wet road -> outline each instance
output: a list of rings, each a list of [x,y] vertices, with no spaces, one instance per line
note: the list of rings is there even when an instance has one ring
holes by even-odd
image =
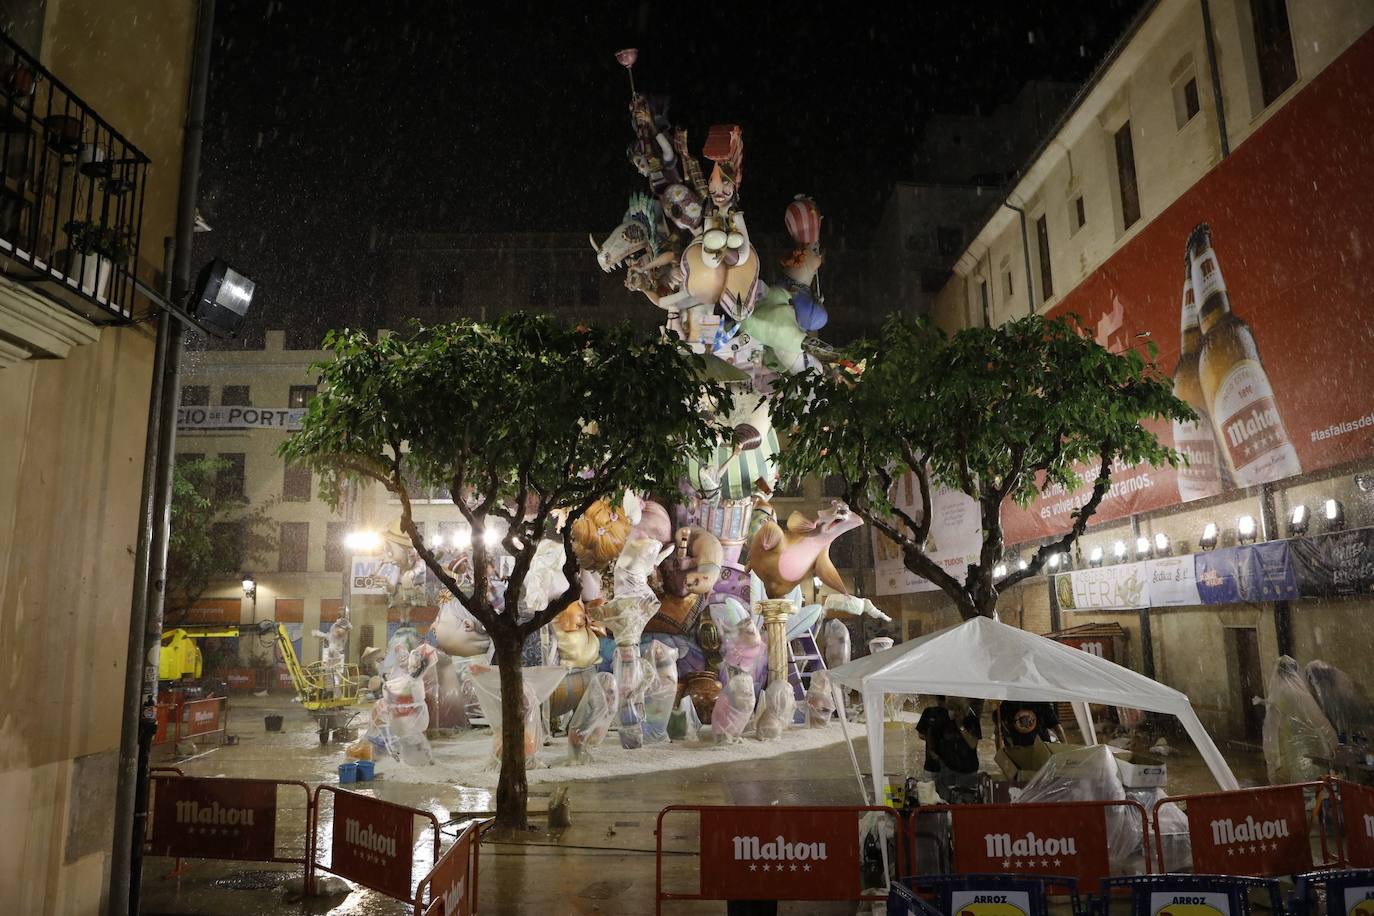
[[[556,837],[544,830],[551,784],[534,784],[530,793],[531,833],[527,841],[482,844],[479,879],[480,913],[640,914],[653,911],[655,818],[668,804],[861,804],[846,747],[841,743],[756,761],[735,761],[688,769],[567,783],[573,825]],[[367,889],[307,900],[289,898],[282,885],[300,866],[189,860],[180,875],[168,877],[173,861],[152,857],[145,868],[143,913],[230,916],[309,913],[390,916],[411,912],[405,905]],[[343,755],[339,746],[321,747],[312,723],[302,709],[281,698],[234,698],[230,732],[241,736],[238,745],[213,749],[176,764],[189,775],[270,778],[333,785]],[[375,797],[431,812],[451,835],[465,819],[487,815],[493,806],[490,790],[459,785],[389,781],[382,777],[355,787]],[[665,820],[664,888],[696,889],[696,818],[682,813]],[[299,855],[304,846],[306,808],[302,789],[282,788],[277,848],[281,854]],[[907,727],[888,725],[886,771],[919,771],[924,747]],[[1169,759],[1171,792],[1209,791],[1215,787],[1195,753],[1188,747]],[[1262,763],[1254,753],[1228,753],[1243,785],[1263,778]],[[782,913],[853,913],[855,905],[782,904]],[[433,853],[417,829],[415,879],[428,870]],[[723,913],[721,903],[673,903],[669,913]],[[268,711],[284,712],[287,722],[281,733],[267,733],[261,717]],[[979,745],[985,769],[995,773],[990,740]],[[320,831],[327,836],[332,824],[329,802],[322,805]],[[866,762],[866,742],[860,739],[857,751]]]

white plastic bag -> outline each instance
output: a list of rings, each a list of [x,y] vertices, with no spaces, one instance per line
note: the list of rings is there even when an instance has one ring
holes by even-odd
[[[600,745],[615,718],[618,704],[618,690],[614,675],[608,672],[598,672],[585,691],[569,723],[568,730],[569,764],[582,765],[592,762],[594,749]]]
[[[829,724],[835,712],[835,697],[828,671],[818,670],[812,673],[806,696],[806,723],[809,728],[823,727]]]

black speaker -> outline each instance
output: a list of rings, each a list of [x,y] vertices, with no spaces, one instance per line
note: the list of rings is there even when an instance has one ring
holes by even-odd
[[[210,331],[220,336],[232,336],[242,324],[251,305],[255,287],[254,282],[221,259],[214,259],[200,272],[192,302],[191,314]]]

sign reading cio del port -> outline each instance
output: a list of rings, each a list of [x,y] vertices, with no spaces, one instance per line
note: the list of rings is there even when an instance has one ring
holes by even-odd
[[[790,810],[706,810],[701,811],[701,894],[707,898],[729,900],[819,900],[852,899],[858,895],[860,878],[858,821],[853,811]]]
[[[1187,811],[1194,868],[1197,873],[1244,874],[1260,876],[1297,873],[1311,868],[1313,863],[1307,827],[1303,790],[1302,786],[1281,786],[1259,790],[1194,797],[1187,800]]]
[[[210,429],[240,429],[261,428],[291,430],[300,429],[306,409],[302,408],[260,408],[239,406],[228,407],[190,406],[177,408],[177,425],[179,430]]]
[[[224,778],[178,778],[157,778],[150,845],[152,855],[268,861],[275,855],[276,799],[277,787],[274,783]]]
[[[414,825],[414,813],[409,809],[392,805],[352,792],[341,791],[334,794],[334,821],[332,833],[332,857],[328,870],[398,899],[410,900]]]
[[[962,807],[954,812],[952,820],[953,860],[959,873],[1044,874],[1077,877],[1080,890],[1095,892],[1102,877],[1110,874],[1104,808],[1098,805],[1075,806],[1067,805],[1050,808],[1016,805]],[[1136,816],[1132,809],[1122,811],[1122,816]]]

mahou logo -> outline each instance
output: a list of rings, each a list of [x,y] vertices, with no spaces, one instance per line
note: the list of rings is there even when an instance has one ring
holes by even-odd
[[[1364,814],[1362,820],[1365,833],[1368,838],[1374,839],[1374,815]]]
[[[1253,816],[1247,815],[1243,821],[1237,823],[1231,818],[1210,821],[1213,845],[1222,846],[1263,841],[1289,837],[1288,821],[1281,819],[1256,821]]]
[[[395,837],[387,836],[376,831],[372,824],[362,827],[356,819],[349,818],[345,822],[345,840],[349,843],[363,848],[371,852],[385,855],[393,858],[397,855]]]
[[[747,862],[760,861],[798,862],[826,860],[827,856],[825,843],[788,842],[781,834],[773,840],[765,842],[756,836],[737,836],[733,837],[734,860]]]
[[[1013,838],[1010,833],[984,834],[987,858],[1071,856],[1077,854],[1075,837],[1038,837],[1032,832],[1027,832],[1024,836]]]
[[[218,802],[212,802],[208,805],[203,805],[193,800],[178,800],[175,807],[175,819],[178,824],[186,824],[216,826],[254,826],[254,809],[244,808],[221,806]]]

